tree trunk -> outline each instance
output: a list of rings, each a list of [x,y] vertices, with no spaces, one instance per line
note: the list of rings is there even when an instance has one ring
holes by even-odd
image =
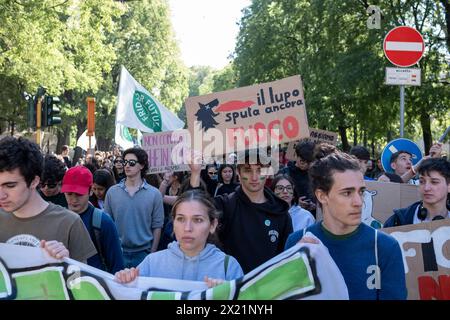
[[[11,136],[15,135],[14,134],[15,128],[15,123],[16,122],[12,121],[10,123],[10,128]]]
[[[97,140],[97,149],[99,150],[106,151],[111,150],[111,140],[106,138],[98,137]]]
[[[78,119],[76,122],[77,130],[76,137],[77,141],[78,139],[83,133],[86,129],[86,123],[81,121],[81,120]]]
[[[358,135],[357,126],[355,123],[353,126],[353,146],[356,146],[358,143]]]
[[[63,145],[69,145],[70,143],[70,127],[64,127],[62,131],[58,130],[57,133],[58,141],[56,150],[57,154],[60,154],[61,153],[61,149]]]
[[[449,0],[440,0],[440,1],[444,7],[444,13],[446,22],[446,26],[447,32],[444,34],[446,34],[446,38],[447,48],[450,53],[450,4]]]
[[[421,111],[420,117],[420,121],[422,129],[424,144],[424,151],[425,155],[429,155],[429,150],[432,144],[432,140],[430,118],[429,114],[423,109]]]
[[[343,151],[348,152],[350,149],[350,145],[349,145],[346,133],[346,128],[343,126],[338,126],[338,131],[340,135],[342,143],[342,147]]]

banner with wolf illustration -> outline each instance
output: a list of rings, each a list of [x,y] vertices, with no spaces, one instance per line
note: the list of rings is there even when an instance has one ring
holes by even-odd
[[[0,299],[35,300],[111,300],[115,299],[154,300],[247,300],[259,299],[263,300],[280,299],[348,299],[348,292],[341,273],[323,245],[300,244],[278,255],[239,279],[229,281],[210,289],[202,282],[168,279],[140,277],[130,284],[122,285],[115,281],[113,275],[68,258],[57,260],[50,258],[41,248],[18,246],[0,243]]]
[[[221,155],[245,149],[255,149],[296,140],[305,137],[309,137],[309,133],[303,89],[301,78],[297,75],[273,82],[259,84],[201,96],[187,98],[185,102],[188,128],[193,138],[194,150],[207,150],[208,155]]]

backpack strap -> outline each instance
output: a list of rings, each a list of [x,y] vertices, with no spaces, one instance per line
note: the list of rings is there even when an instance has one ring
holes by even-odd
[[[102,213],[99,209],[94,207],[94,209],[92,217],[92,225],[94,228],[101,229],[101,225]]]
[[[99,255],[102,264],[106,271],[107,270],[108,270],[101,244],[100,238],[101,236],[101,227],[102,211],[99,209],[94,207],[94,210],[92,214],[92,224],[94,235],[94,243]]]
[[[224,265],[225,277],[226,278],[228,266],[229,264],[229,260],[230,256],[229,255],[225,255],[224,261]]]

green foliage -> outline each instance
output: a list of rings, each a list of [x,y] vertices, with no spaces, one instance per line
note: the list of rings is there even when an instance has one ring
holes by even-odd
[[[367,2],[354,0],[339,1],[325,0],[253,0],[251,6],[246,9],[240,23],[240,31],[236,45],[234,63],[239,86],[274,80],[300,73],[303,79],[309,126],[341,132],[341,140],[347,140],[346,131],[356,129],[357,137],[369,137],[371,142],[384,147],[389,132],[399,132],[399,86],[384,86],[385,67],[390,66],[383,53],[382,44],[385,34],[393,27],[401,24],[412,26],[422,32],[427,40],[427,53],[420,63],[423,75],[423,87],[408,87],[406,91],[406,137],[417,139],[417,133],[413,131],[420,117],[424,118],[424,113],[435,118],[445,118],[443,122],[449,124],[450,118],[448,107],[450,90],[438,79],[440,74],[449,74],[449,65],[445,58],[448,53],[441,29],[443,14],[437,2],[432,0],[394,1],[374,1],[382,10],[381,29],[369,29],[366,24],[369,16],[366,11]],[[352,143],[362,143],[356,140]]]
[[[8,124],[17,123],[24,129],[26,125],[26,101],[21,97],[24,90],[34,95],[39,84],[46,87],[49,94],[62,97],[62,124],[56,127],[62,132],[71,133],[70,127],[77,126],[77,137],[86,129],[86,97],[91,96],[96,97],[96,136],[110,142],[114,135],[114,124],[117,92],[120,68],[123,63],[136,79],[172,111],[178,111],[188,93],[187,71],[180,61],[179,53],[170,24],[168,5],[164,0],[148,0],[124,3],[110,0],[43,0],[14,1],[0,0],[0,83],[2,83],[0,106],[1,120]]]

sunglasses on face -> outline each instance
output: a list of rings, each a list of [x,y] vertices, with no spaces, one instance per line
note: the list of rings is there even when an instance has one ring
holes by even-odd
[[[208,172],[209,175],[217,175],[217,172]]]
[[[39,187],[42,189],[46,187],[49,188],[54,188],[59,184],[55,183],[41,183],[40,182]]]
[[[293,193],[293,191],[294,191],[292,186],[285,186],[279,185],[275,186],[275,188],[276,193],[277,192],[281,192],[280,193],[284,191],[285,190],[289,193]]]
[[[126,160],[122,161],[123,165],[126,166],[128,163],[129,165],[129,166],[133,167],[139,162],[136,160]]]
[[[120,163],[123,164],[123,160],[114,160],[114,162],[113,160],[114,164]]]

